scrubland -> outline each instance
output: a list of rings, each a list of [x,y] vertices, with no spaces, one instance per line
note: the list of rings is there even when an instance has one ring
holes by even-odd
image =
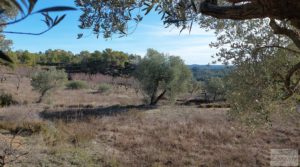
[[[1,89],[6,92],[10,92],[19,104],[6,107],[0,109],[0,157],[7,166],[104,166],[108,167],[125,166],[145,166],[149,167],[174,166],[270,166],[270,149],[283,148],[300,149],[300,114],[296,112],[284,113],[279,110],[273,112],[271,117],[272,125],[261,125],[257,127],[247,126],[240,122],[231,120],[227,116],[228,108],[200,108],[196,105],[187,106],[174,104],[168,105],[162,103],[155,107],[144,106],[143,95],[134,89],[119,84],[113,85],[110,91],[101,93],[94,89],[96,84],[105,80],[100,77],[95,81],[88,81],[90,88],[79,90],[73,90],[62,88],[54,92],[42,103],[37,104],[38,94],[31,89],[29,77],[21,77],[19,90],[16,88],[18,80],[14,74],[7,76],[5,81],[1,83]],[[106,77],[105,82],[110,81]]]

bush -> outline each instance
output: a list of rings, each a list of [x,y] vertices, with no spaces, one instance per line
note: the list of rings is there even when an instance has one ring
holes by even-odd
[[[39,102],[41,102],[46,94],[50,93],[49,92],[54,90],[64,85],[64,84],[67,80],[67,74],[62,70],[57,70],[54,68],[52,68],[47,71],[40,71],[35,73],[32,77],[31,84],[34,89],[35,90],[42,94],[41,95],[38,101]]]
[[[111,89],[111,85],[104,83],[100,84],[98,87],[98,91],[101,93],[106,93],[110,91]]]
[[[11,106],[9,105],[17,104],[17,103],[16,99],[15,101],[12,95],[7,93],[3,93],[3,91],[0,95],[0,107]]]
[[[42,129],[42,128],[44,125],[44,123],[39,121],[26,121],[22,122],[8,121],[4,121],[0,122],[0,129],[8,130],[9,132],[13,134],[26,135],[38,134]]]
[[[75,90],[80,89],[84,89],[88,88],[88,86],[86,82],[84,81],[79,80],[75,81],[71,81],[66,84],[67,89],[71,89]]]

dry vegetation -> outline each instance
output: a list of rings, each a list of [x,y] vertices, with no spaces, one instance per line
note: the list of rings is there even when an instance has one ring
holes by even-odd
[[[0,154],[9,149],[11,154],[7,154],[5,161],[9,162],[7,166],[105,166],[109,167],[122,166],[147,166],[151,167],[170,166],[269,166],[270,148],[287,148],[300,149],[300,113],[288,113],[274,112],[272,118],[273,122],[272,126],[264,126],[254,129],[237,122],[229,121],[226,116],[226,109],[200,108],[196,106],[189,106],[161,105],[155,108],[142,106],[143,100],[141,95],[136,94],[135,90],[114,86],[112,91],[106,94],[97,93],[94,89],[74,90],[65,90],[56,91],[44,104],[34,104],[39,95],[31,90],[29,78],[22,77],[19,91],[15,90],[15,76],[11,75],[0,86],[7,92],[11,92],[20,104],[0,109]]]

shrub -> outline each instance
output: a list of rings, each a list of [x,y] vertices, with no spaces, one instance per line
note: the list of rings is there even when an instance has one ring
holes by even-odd
[[[80,89],[84,89],[88,88],[88,86],[86,82],[84,81],[79,80],[75,81],[71,81],[66,84],[67,89],[71,89],[75,90]]]
[[[7,93],[3,93],[3,91],[0,95],[0,107],[11,106],[9,105],[17,104],[17,103],[16,99],[15,101],[12,95]]]
[[[111,85],[104,83],[100,84],[98,87],[98,91],[101,93],[106,93],[110,91],[111,89]]]
[[[26,135],[38,134],[41,130],[44,125],[44,123],[39,121],[24,121],[20,122],[8,121],[3,121],[1,122],[0,123],[0,129],[8,130],[9,132],[13,134]]]
[[[49,92],[54,90],[64,85],[65,81],[67,81],[67,74],[62,70],[57,70],[54,68],[52,68],[47,71],[40,71],[35,73],[32,77],[31,84],[34,89],[35,90],[41,93],[41,95],[38,101],[39,102],[41,102],[46,94],[50,93]]]

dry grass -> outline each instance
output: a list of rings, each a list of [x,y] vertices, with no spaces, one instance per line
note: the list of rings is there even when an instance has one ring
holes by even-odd
[[[38,96],[31,89],[28,78],[24,78],[18,94],[13,94],[21,101],[28,101],[28,104],[23,104],[0,109],[0,140],[3,141],[12,136],[7,132],[14,132],[21,128],[38,129],[28,135],[18,136],[18,141],[22,141],[22,149],[28,152],[27,157],[7,165],[12,166],[105,166],[109,167],[122,166],[145,166],[149,167],[170,166],[261,166],[269,166],[270,148],[285,148],[300,149],[300,113],[274,113],[271,117],[273,121],[272,127],[260,127],[253,129],[238,122],[233,122],[226,119],[226,109],[206,109],[193,106],[160,106],[156,108],[149,108],[135,105],[142,104],[142,98],[136,95],[133,90],[115,89],[108,95],[93,93],[93,90],[63,90],[56,92],[49,99],[52,103],[38,104],[33,103]],[[2,83],[3,89],[14,91],[12,79]]]
[[[289,122],[283,123],[287,120],[280,120],[280,122],[274,122],[274,127],[261,127],[253,132],[251,128],[245,127],[236,122],[228,122],[226,118],[224,109],[198,109],[193,107],[163,106],[156,109],[145,109],[145,110],[130,108],[127,112],[112,116],[108,116],[96,117],[92,115],[83,120],[70,120],[67,122],[63,119],[56,118],[56,121],[51,121],[43,120],[49,124],[40,135],[27,137],[28,140],[38,140],[34,143],[27,143],[28,147],[36,152],[28,154],[27,161],[37,156],[48,155],[40,160],[47,164],[52,164],[51,159],[55,159],[56,165],[61,166],[69,166],[72,161],[79,161],[78,165],[86,163],[96,166],[99,164],[111,166],[115,165],[124,166],[269,166],[269,152],[271,148],[290,148],[299,149],[300,143],[299,115],[293,115]],[[73,154],[80,155],[77,160],[70,158]],[[62,156],[70,156],[69,159],[61,160]],[[38,161],[30,164],[35,165],[42,162]],[[89,159],[79,159],[85,157]]]

